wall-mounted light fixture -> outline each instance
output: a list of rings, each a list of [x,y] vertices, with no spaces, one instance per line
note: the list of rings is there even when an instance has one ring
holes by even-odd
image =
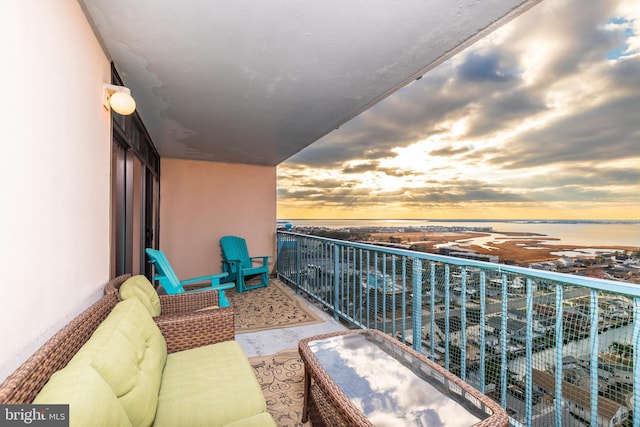
[[[135,101],[131,95],[130,89],[120,86],[109,84],[104,84],[103,106],[108,111],[112,109],[117,113],[123,115],[130,115],[135,111],[136,105]]]

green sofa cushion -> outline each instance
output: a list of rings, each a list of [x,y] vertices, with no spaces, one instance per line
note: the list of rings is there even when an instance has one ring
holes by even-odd
[[[239,344],[234,341],[220,343],[169,354],[164,371],[160,391],[158,407],[154,427],[202,426],[222,426],[266,411],[265,399],[251,365]]]
[[[74,364],[62,369],[54,374],[36,397],[33,404],[69,404],[69,426],[74,427],[80,427],[93,426],[98,427],[131,426],[127,415],[110,386],[105,381],[93,368],[85,364]]]
[[[122,300],[126,300],[130,298],[137,298],[143,304],[153,318],[161,314],[161,304],[157,292],[147,278],[142,275],[135,275],[126,280],[120,287],[119,292]]]
[[[76,354],[69,364],[87,364],[93,367],[109,385],[119,400],[133,426],[148,426],[152,424],[158,403],[158,395],[167,355],[166,343],[163,336],[144,306],[137,298],[131,298],[117,304],[109,315],[96,330],[90,339]]]

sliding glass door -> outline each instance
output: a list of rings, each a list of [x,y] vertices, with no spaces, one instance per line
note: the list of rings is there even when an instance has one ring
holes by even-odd
[[[159,156],[145,127],[137,113],[127,116],[122,116],[112,112],[112,199],[111,226],[112,230],[111,273],[112,278],[123,273],[151,275],[151,269],[146,260],[144,251],[146,247],[157,247],[158,241],[159,181]],[[113,84],[123,85],[113,69]]]

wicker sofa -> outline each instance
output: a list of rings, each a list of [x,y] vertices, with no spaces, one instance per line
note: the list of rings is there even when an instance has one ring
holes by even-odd
[[[190,313],[166,314],[153,318],[143,303],[135,297],[120,302],[117,292],[107,292],[104,296],[58,332],[0,386],[0,404],[42,404],[65,403],[70,404],[70,425],[75,426],[224,426],[276,426],[266,409],[265,399],[248,360],[240,346],[234,340],[232,308],[213,309]],[[118,281],[127,280],[121,276]]]
[[[219,308],[219,293],[215,290],[169,295],[163,294],[159,295],[145,276],[125,274],[117,277],[107,283],[104,289],[104,295],[114,294],[119,302],[132,297],[139,299],[148,310],[166,338],[169,353],[212,343],[233,340],[235,336],[234,317],[233,309],[229,307]],[[196,336],[191,333],[194,328],[199,332]]]

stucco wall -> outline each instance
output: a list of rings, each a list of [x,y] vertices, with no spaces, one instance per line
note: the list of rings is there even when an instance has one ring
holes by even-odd
[[[160,249],[164,251],[179,278],[183,279],[222,272],[219,239],[225,235],[237,235],[246,239],[250,255],[274,255],[275,248],[276,200],[276,167],[271,167],[170,159],[162,158],[161,163],[160,217]]]
[[[100,296],[109,274],[110,116],[102,107],[102,83],[111,81],[109,63],[77,1],[11,0],[0,5],[0,49],[3,59],[0,75],[3,86],[0,107],[0,201],[0,262],[2,274],[2,293],[0,297],[0,382],[62,326]]]

